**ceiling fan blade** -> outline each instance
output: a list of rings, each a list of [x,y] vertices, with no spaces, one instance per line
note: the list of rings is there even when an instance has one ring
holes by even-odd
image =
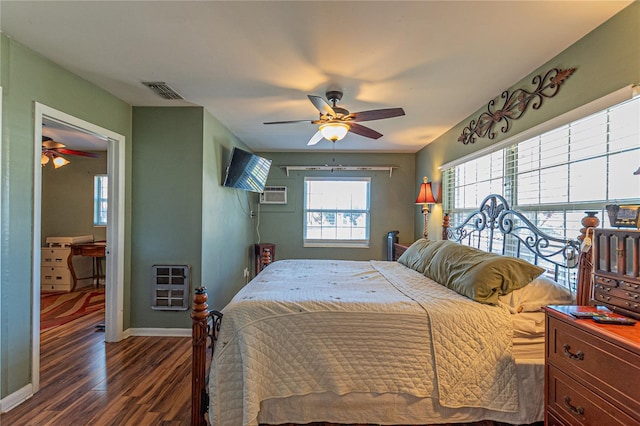
[[[263,122],[263,124],[285,124],[294,123],[305,122],[309,123],[312,121],[310,120],[290,120],[288,121],[281,121],[267,122]]]
[[[349,118],[352,117],[351,121],[355,122],[376,120],[401,116],[405,115],[405,111],[401,108],[389,108],[387,109],[381,109],[358,112],[350,114]]]
[[[351,122],[349,123],[350,131],[356,134],[366,137],[374,139],[378,139],[384,135],[374,130],[364,126]]]
[[[43,136],[43,140],[42,145],[44,149],[53,149],[64,148],[65,146],[64,144],[57,142],[53,141],[51,138]]]
[[[83,156],[85,157],[98,158],[100,154],[88,152],[82,151],[72,150],[64,148],[59,148],[55,150],[55,151],[61,154],[72,155]]]
[[[321,132],[319,131],[314,134],[307,144],[309,146],[315,145],[316,144],[323,139],[323,136]]]
[[[312,95],[308,95],[309,99],[320,113],[324,115],[329,115],[335,118],[336,113],[327,101],[323,98],[318,96]]]

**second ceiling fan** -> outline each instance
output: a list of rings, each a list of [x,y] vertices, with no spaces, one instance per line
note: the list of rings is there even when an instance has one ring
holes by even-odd
[[[302,122],[308,122],[319,125],[318,131],[312,136],[307,145],[314,145],[324,138],[334,142],[342,139],[349,131],[362,136],[374,139],[381,138],[382,134],[372,129],[356,123],[360,122],[376,120],[389,118],[406,115],[402,108],[390,108],[373,110],[351,113],[347,110],[336,105],[343,97],[342,91],[326,91],[326,96],[327,100],[319,96],[311,95],[307,95],[309,99],[319,112],[319,119],[315,120],[299,120],[266,122],[263,124],[284,124]]]
[[[67,149],[65,145],[55,141],[50,137],[42,135],[42,144],[41,165],[44,166],[51,160],[56,169],[70,163],[71,162],[60,154],[83,156],[93,158],[98,158],[99,154],[91,152],[82,151]]]

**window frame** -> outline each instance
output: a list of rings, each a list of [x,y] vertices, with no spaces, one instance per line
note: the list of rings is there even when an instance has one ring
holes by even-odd
[[[93,206],[93,227],[106,227],[108,224],[108,174],[98,174],[94,176]]]
[[[344,248],[370,248],[371,215],[371,177],[335,177],[305,176],[303,184],[303,247],[321,247]],[[366,209],[308,209],[308,182],[315,182],[325,182],[329,181],[338,182],[366,182]],[[365,214],[365,238],[360,239],[356,238],[350,239],[314,238],[307,238],[307,228],[308,224],[307,217],[310,212],[324,213],[322,212],[343,213],[351,214],[356,213]]]

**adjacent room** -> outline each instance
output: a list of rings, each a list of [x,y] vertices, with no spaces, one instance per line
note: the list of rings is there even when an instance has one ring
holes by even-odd
[[[8,1],[0,4],[0,248],[0,424],[277,425],[281,424],[492,425],[640,425],[640,202],[640,1],[173,1]]]

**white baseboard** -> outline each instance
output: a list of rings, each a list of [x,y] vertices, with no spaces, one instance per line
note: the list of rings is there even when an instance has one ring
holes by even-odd
[[[9,411],[19,405],[26,400],[33,396],[33,390],[32,385],[30,382],[29,384],[18,390],[8,395],[4,398],[0,400],[0,413],[4,413]]]
[[[126,337],[133,336],[147,336],[170,337],[192,337],[192,329],[190,328],[180,329],[182,328],[130,328],[125,331]]]

